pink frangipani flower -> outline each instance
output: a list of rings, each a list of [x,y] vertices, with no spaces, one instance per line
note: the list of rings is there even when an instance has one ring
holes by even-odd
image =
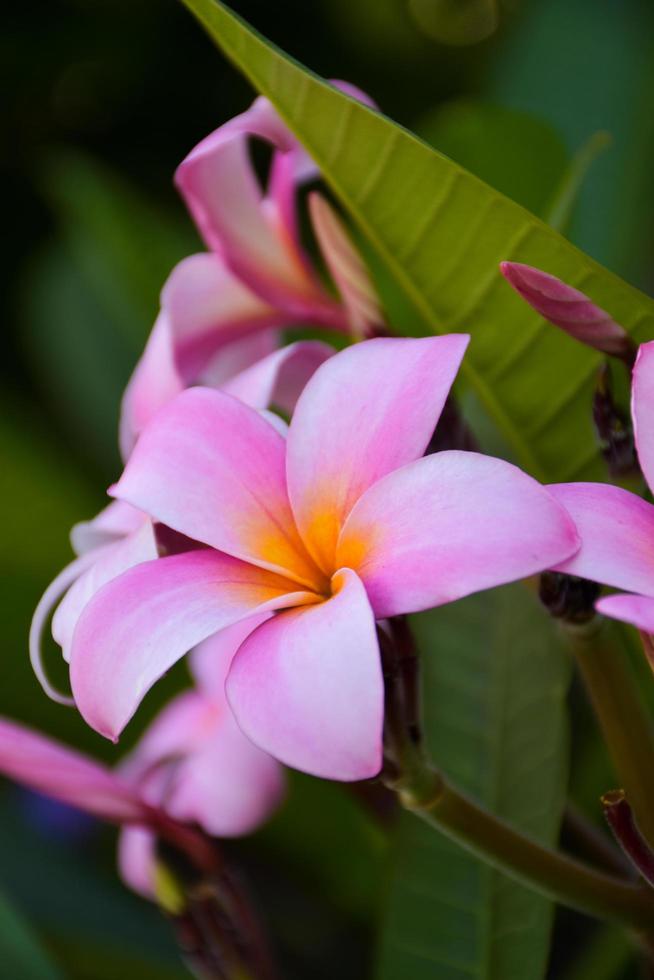
[[[469,340],[464,335],[418,339],[377,338],[346,349],[321,365],[300,396],[286,438],[259,414],[224,392],[197,388],[185,392],[159,412],[144,431],[115,490],[116,496],[206,547],[138,565],[104,586],[86,606],[73,633],[71,680],[76,702],[85,719],[103,735],[116,738],[151,685],[190,648],[236,622],[276,612],[244,638],[227,673],[226,693],[240,727],[253,742],[287,764],[323,777],[348,780],[370,777],[380,769],[383,710],[383,685],[375,621],[449,602],[476,591],[530,575],[570,556],[579,545],[574,527],[564,509],[535,481],[505,461],[465,452],[424,453]]]
[[[538,314],[578,341],[603,353],[631,361],[635,352],[634,345],[626,331],[605,311],[592,302],[588,296],[554,276],[539,269],[520,263],[505,261],[500,264],[500,271],[510,285]]]
[[[72,700],[52,687],[44,670],[41,654],[41,637],[50,612],[56,603],[61,600],[52,621],[52,631],[55,641],[62,647],[64,658],[69,661],[73,632],[81,611],[86,603],[105,583],[132,566],[158,557],[159,547],[151,521],[143,512],[122,501],[113,501],[92,520],[75,525],[71,533],[71,541],[77,556],[52,582],[37,605],[30,630],[30,658],[39,681],[50,696],[61,703],[72,704]],[[259,411],[266,411],[270,405],[276,405],[290,414],[306,382],[318,366],[334,353],[333,348],[319,341],[300,341],[276,350],[225,382],[224,389]]]
[[[576,524],[582,543],[578,553],[557,565],[556,570],[596,581],[634,594],[620,594],[603,597],[596,604],[596,608],[606,615],[632,624],[647,633],[654,633],[654,506],[627,490],[606,484],[575,483],[550,486],[550,490],[569,512]],[[650,489],[654,488],[654,341],[640,347],[633,372],[632,391],[632,414],[639,464]]]
[[[299,241],[296,196],[301,185],[320,176],[315,165],[266,99],[260,96],[246,112],[226,123],[196,146],[177,169],[175,181],[209,250],[189,257],[176,265],[161,294],[161,312],[123,398],[120,440],[125,460],[137,436],[157,408],[192,383],[223,385],[225,381],[278,347],[280,329],[296,325],[319,326],[350,333],[349,305],[332,297],[323,287]],[[253,137],[265,141],[274,150],[266,189],[262,191],[249,155],[249,143]],[[334,83],[353,97],[370,105],[370,99],[348,83]],[[321,242],[329,262],[332,244]],[[365,270],[353,252],[356,265],[365,279]]]

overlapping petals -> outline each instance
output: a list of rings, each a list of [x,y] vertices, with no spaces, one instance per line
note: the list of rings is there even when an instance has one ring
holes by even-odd
[[[355,780],[376,774],[380,766],[383,693],[374,618],[421,609],[537,571],[571,555],[579,544],[571,520],[561,505],[534,481],[506,463],[467,453],[448,453],[422,458],[462,357],[468,338],[452,336],[414,340],[376,339],[345,350],[320,366],[299,399],[285,440],[258,412],[222,391],[198,388],[184,393],[157,414],[140,439],[115,490],[117,496],[209,549],[139,565],[103,588],[83,612],[73,640],[72,683],[79,708],[95,728],[116,737],[148,688],[173,661],[211,633],[254,614],[276,611],[275,617],[257,626],[243,642],[226,678],[230,702],[240,726],[260,747],[292,765],[323,776]]]
[[[581,547],[575,555],[556,566],[557,570],[639,594],[606,596],[597,602],[597,609],[605,615],[631,623],[645,632],[654,632],[654,506],[632,493],[610,485],[582,483],[553,486],[548,488],[566,508],[575,522],[581,539]],[[651,489],[654,482],[654,341],[640,346],[633,373],[632,396],[632,411],[638,456],[642,471]]]

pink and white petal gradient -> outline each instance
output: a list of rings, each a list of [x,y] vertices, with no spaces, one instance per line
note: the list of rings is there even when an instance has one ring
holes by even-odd
[[[633,372],[632,395],[632,414],[638,459],[649,488],[654,492],[654,341],[640,346]]]
[[[444,451],[416,461],[394,471],[367,490],[354,507],[343,528],[337,547],[337,561],[354,569],[362,580],[377,619],[434,607],[478,591],[528,576],[547,567],[560,556],[571,555],[580,545],[573,523],[563,507],[537,482],[506,461],[468,452]]]
[[[9,777],[31,788],[69,805],[106,820],[119,823],[140,822],[148,819],[148,809],[139,792],[103,766],[91,759],[43,735],[12,721],[0,718],[0,772]]]
[[[302,391],[317,369],[334,354],[334,348],[327,344],[317,341],[299,341],[281,348],[244,370],[222,385],[222,390],[254,408],[262,410],[274,405],[291,415]]]
[[[103,587],[84,608],[74,632],[71,657],[71,683],[76,705],[87,722],[101,734],[116,739],[153,683],[181,657],[197,644],[215,632],[250,615],[316,600],[314,594],[298,593],[293,583],[277,575],[212,550],[197,550],[136,565]]]
[[[287,497],[285,467],[285,441],[278,431],[256,411],[221,391],[199,388],[185,391],[157,414],[138,442],[113,493],[181,533],[234,556],[288,576],[310,587],[316,582],[316,572],[297,533]]]
[[[650,596],[645,596],[630,594],[616,594],[601,598],[596,604],[596,609],[601,613],[609,617],[632,625],[647,634],[654,635],[654,598]]]
[[[80,575],[68,591],[55,612],[52,623],[52,634],[55,640],[61,647],[65,661],[69,661],[74,630],[83,609],[100,588],[129,568],[142,562],[156,559],[158,555],[153,527],[149,519],[141,514],[141,527],[111,546],[103,548],[89,568]]]
[[[99,547],[116,542],[141,528],[146,518],[142,512],[121,501],[113,500],[91,520],[80,522],[73,526],[70,535],[72,547],[76,554],[83,555]]]
[[[332,598],[309,608],[281,613],[254,631],[238,650],[227,679],[227,696],[241,728],[252,741],[286,764],[321,777],[348,781],[374,776],[381,767],[381,737],[383,718],[383,682],[374,617],[363,586],[355,573],[345,568],[334,576]]]
[[[287,458],[288,489],[295,520],[308,549],[324,571],[333,573],[336,542],[344,520],[362,493],[390,471],[421,456],[429,442],[469,340],[467,334],[417,339],[378,338],[346,349],[319,368],[300,396],[289,428]]]
[[[616,588],[654,595],[654,506],[626,490],[606,484],[579,483],[549,486],[549,490],[566,509],[575,523],[583,545],[576,554],[555,566],[555,570],[606,584]]]
[[[156,862],[156,840],[154,835],[149,829],[138,826],[126,826],[121,829],[118,844],[118,865],[120,874],[124,882],[136,893],[149,900],[155,900],[156,896],[155,868]]]

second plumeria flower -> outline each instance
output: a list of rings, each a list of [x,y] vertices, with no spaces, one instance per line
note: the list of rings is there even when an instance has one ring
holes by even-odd
[[[151,685],[191,647],[237,621],[250,619],[253,629],[242,642],[227,674],[226,693],[240,727],[256,744],[289,765],[325,777],[354,781],[378,773],[382,755],[383,683],[375,621],[432,607],[542,570],[572,555],[579,544],[573,523],[561,505],[534,480],[507,462],[474,453],[452,451],[423,456],[469,340],[463,335],[436,338],[371,340],[346,349],[322,364],[303,391],[285,439],[263,416],[224,392],[197,388],[183,393],[160,412],[140,438],[114,494],[205,547],[138,565],[104,587],[84,609],[73,636],[71,677],[76,703],[87,721],[101,733],[116,738]],[[273,610],[278,614],[258,625],[251,618]]]

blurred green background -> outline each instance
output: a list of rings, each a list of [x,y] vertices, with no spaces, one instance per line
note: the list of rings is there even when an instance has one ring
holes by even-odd
[[[119,397],[156,314],[158,290],[174,262],[200,245],[170,180],[175,166],[198,140],[249,103],[251,94],[180,5],[170,0],[54,0],[48,3],[16,5],[3,16],[2,60],[8,75],[2,178],[4,209],[2,408],[2,612],[5,656],[0,711],[38,726],[110,760],[115,750],[42,694],[27,663],[27,634],[32,610],[46,584],[69,559],[68,529],[103,506],[105,488],[118,474],[116,432]],[[427,0],[291,0],[281,3],[234,0],[231,6],[269,38],[322,75],[351,80],[372,95],[384,111],[521,203],[544,216],[563,208],[585,166],[584,149],[597,131],[610,132],[612,143],[593,158],[569,216],[568,235],[589,253],[646,291],[654,286],[654,113],[654,6],[650,0],[512,0],[503,5],[461,2],[467,14],[458,22],[448,4]],[[112,833],[71,817],[4,784],[0,789],[0,894],[0,976],[55,976],[36,951],[28,964],[21,930],[31,930],[66,978],[184,977],[169,931],[154,909],[130,895],[114,877]],[[269,829],[231,848],[252,875],[282,959],[284,977],[368,977],[389,873],[384,834],[357,799],[342,788],[295,776],[287,805]],[[569,915],[561,921],[550,976],[616,980],[632,976],[628,948],[611,933],[603,933],[594,946],[586,925]],[[592,799],[607,764],[596,745],[577,737],[574,756],[582,803]],[[151,697],[124,742],[128,746],[160,703],[185,680],[183,665]]]

